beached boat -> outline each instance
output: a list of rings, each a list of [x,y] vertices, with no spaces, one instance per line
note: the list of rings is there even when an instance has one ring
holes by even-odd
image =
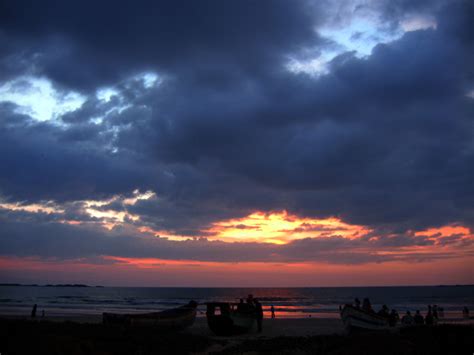
[[[127,314],[103,313],[103,324],[108,325],[142,326],[150,326],[165,330],[180,330],[190,326],[195,322],[197,304],[195,301],[191,301],[187,304],[179,307],[158,312],[135,314]]]
[[[252,328],[256,319],[255,307],[245,304],[217,302],[212,303],[207,303],[207,310],[206,315],[209,328],[217,335],[224,336],[228,336],[246,333]]]
[[[355,307],[351,305],[345,305],[341,310],[340,315],[345,328],[349,332],[355,330],[389,330],[389,322],[388,318],[380,316],[375,313],[366,311]]]

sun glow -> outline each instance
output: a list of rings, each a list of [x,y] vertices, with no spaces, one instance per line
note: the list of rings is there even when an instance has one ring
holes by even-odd
[[[228,241],[265,242],[279,244],[285,244],[293,240],[312,237],[324,237],[337,235],[349,238],[356,238],[361,236],[370,232],[371,230],[363,226],[347,224],[340,219],[334,217],[319,219],[307,218],[289,214],[287,211],[266,213],[262,212],[256,212],[244,218],[227,220],[215,223],[208,231],[215,235],[208,239],[216,239]]]

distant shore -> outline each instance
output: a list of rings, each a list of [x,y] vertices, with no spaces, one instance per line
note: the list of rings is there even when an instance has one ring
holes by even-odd
[[[254,332],[236,337],[218,337],[213,335],[207,327],[205,319],[198,319],[194,325],[183,332],[166,334],[156,331],[152,328],[133,329],[106,327],[101,324],[54,321],[38,321],[2,318],[0,322],[0,331],[3,336],[0,341],[0,353],[7,354],[160,354],[321,354],[425,354],[471,354],[474,347],[474,326],[456,324],[404,329],[389,333],[365,333],[345,336],[339,319],[265,319],[263,332],[259,334]]]
[[[191,286],[193,287],[184,286],[180,287],[174,286],[108,286],[98,285],[76,284],[40,284],[4,283],[0,283],[0,287],[5,286],[33,287],[96,287],[103,288],[107,287],[116,288],[151,288],[149,287],[156,288],[194,288],[219,289],[223,287],[208,287],[207,286],[199,287]],[[474,284],[440,284],[438,285],[397,285],[393,286],[389,285],[381,286],[337,286],[340,288],[362,288],[369,287],[367,288],[390,287],[457,287],[470,287],[474,286]],[[335,288],[332,286],[315,286],[310,288]],[[233,288],[237,289],[246,288],[255,288],[253,287],[237,287],[224,287],[225,288]],[[289,289],[308,288],[306,287],[281,287]],[[265,288],[275,288],[273,287],[262,287]]]
[[[46,284],[42,285],[38,284],[29,284],[9,283],[0,283],[0,287],[6,287],[10,286],[21,287],[80,287],[78,288],[83,287],[85,288],[90,287],[97,287],[102,288],[105,286],[96,285],[98,286],[92,286],[84,284]]]

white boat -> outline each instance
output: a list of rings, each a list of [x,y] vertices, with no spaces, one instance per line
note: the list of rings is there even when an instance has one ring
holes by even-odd
[[[356,330],[386,330],[390,329],[389,324],[388,318],[379,315],[373,312],[368,312],[359,308],[357,308],[351,305],[345,305],[341,310],[340,315],[346,331],[350,332]]]

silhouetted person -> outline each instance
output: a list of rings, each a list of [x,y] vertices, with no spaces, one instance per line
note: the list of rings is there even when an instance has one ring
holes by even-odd
[[[256,298],[253,302],[255,306],[257,324],[258,332],[260,333],[262,332],[263,314],[263,309],[261,304]]]
[[[399,320],[399,316],[398,312],[394,309],[392,309],[390,314],[389,317],[389,324],[392,328],[393,327],[397,324]]]
[[[355,308],[360,308],[361,303],[359,299],[357,298],[355,298],[354,305],[355,303]]]
[[[247,304],[253,305],[254,301],[253,296],[252,294],[249,294],[246,301],[247,301]]]
[[[274,319],[275,317],[275,309],[273,305],[271,305],[271,318]]]
[[[37,304],[34,304],[33,309],[32,307],[31,318],[35,318],[36,316],[37,308]]]
[[[414,323],[417,325],[423,325],[424,323],[424,319],[422,315],[421,315],[419,310],[416,310],[416,313],[414,317]]]
[[[369,298],[364,298],[362,306],[362,309],[367,312],[373,312],[373,311]]]
[[[469,310],[467,306],[466,305],[463,309],[463,318],[469,319]]]
[[[438,306],[436,305],[434,305],[432,310],[433,316],[434,319],[438,320]]]
[[[389,311],[388,307],[385,305],[384,304],[380,310],[379,309],[378,315],[383,316],[381,317],[386,317],[388,318],[390,314]]]
[[[242,312],[244,311],[246,307],[244,306],[246,306],[243,299],[240,299],[240,301],[238,305],[237,306],[237,310],[238,312]]]
[[[433,316],[431,304],[430,306],[429,304],[428,308],[428,312],[425,318],[425,324],[428,325],[433,325],[435,320]]]
[[[410,311],[407,311],[405,315],[402,317],[401,321],[402,325],[406,326],[410,326],[414,324],[414,320],[412,316]]]

